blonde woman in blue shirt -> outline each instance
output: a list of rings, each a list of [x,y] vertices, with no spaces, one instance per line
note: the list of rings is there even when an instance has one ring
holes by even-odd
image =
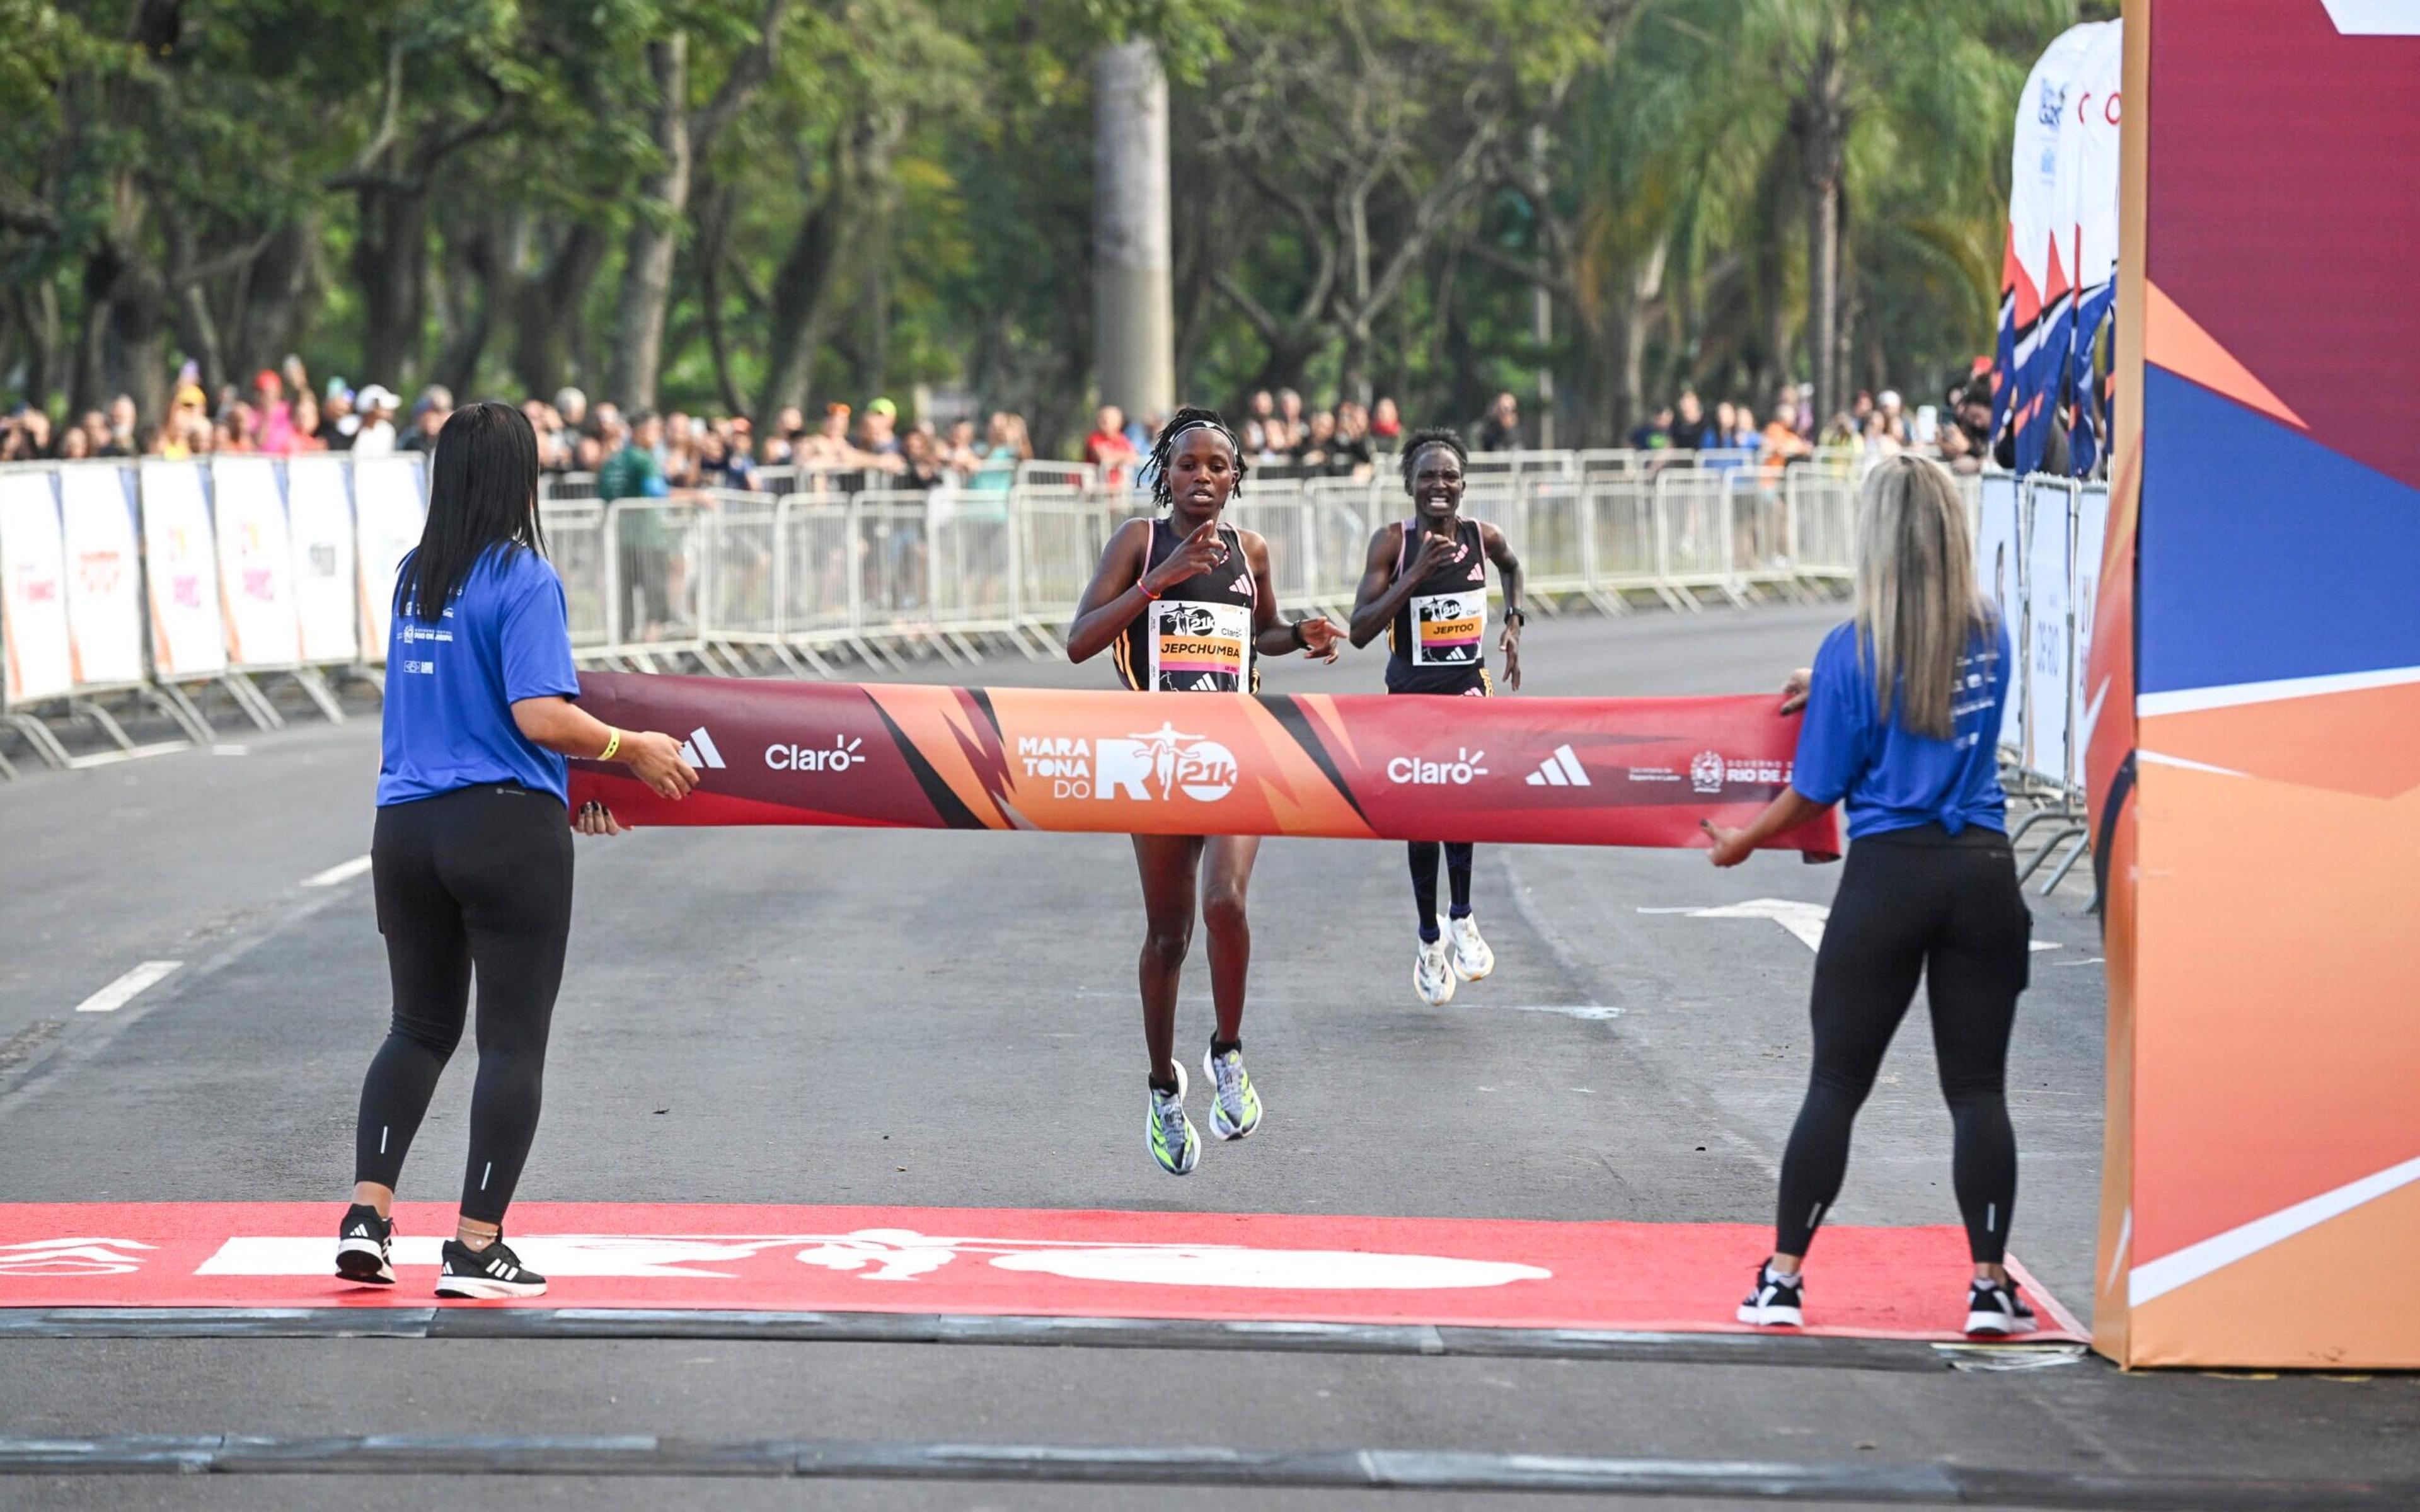
[[[1853,1123],[1921,977],[1926,982],[1942,1086],[1953,1120],[1952,1180],[1975,1262],[1967,1297],[1966,1332],[1998,1336],[2031,1330],[2035,1319],[2003,1264],[2017,1180],[2017,1154],[2003,1086],[2014,1011],[2028,980],[2030,924],[2008,839],[1995,745],[2012,662],[2009,629],[1978,587],[1966,512],[1950,473],[1932,461],[1903,454],[1877,465],[1864,486],[1855,539],[1855,610],[1785,688],[1784,713],[1806,708],[1791,785],[1744,830],[1709,825],[1716,867],[1737,866],[1756,847],[1844,801],[1851,846],[1817,959],[1812,995],[1813,1064],[1810,1086],[1781,1163],[1776,1248],[1737,1316],[1748,1324],[1797,1326],[1803,1322],[1803,1258],[1843,1183]]]

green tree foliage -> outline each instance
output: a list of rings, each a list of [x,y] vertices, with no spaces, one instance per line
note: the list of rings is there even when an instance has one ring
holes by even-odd
[[[1080,431],[1091,380],[1091,54],[1125,36],[1154,39],[1171,73],[1180,389],[1217,404],[1281,384],[1326,398],[1393,393],[1412,421],[1466,421],[1498,386],[1528,394],[1551,372],[1561,443],[1607,441],[1680,384],[1764,400],[1781,381],[1928,389],[1990,346],[2014,97],[2031,59],[2080,8],[2060,0],[0,0],[1,388],[79,408],[125,390],[156,416],[180,357],[216,385],[298,352],[320,374],[514,395],[576,381],[600,395],[760,412],[930,384],[1026,412],[1046,447]]]

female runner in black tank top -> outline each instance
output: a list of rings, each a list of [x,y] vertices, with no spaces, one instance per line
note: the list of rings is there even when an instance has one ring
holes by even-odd
[[[1165,518],[1129,521],[1113,534],[1067,634],[1067,655],[1078,664],[1109,648],[1125,685],[1140,690],[1239,692],[1257,687],[1256,658],[1303,650],[1332,663],[1342,647],[1338,629],[1322,617],[1281,623],[1274,601],[1267,548],[1261,535],[1221,523],[1223,509],[1247,470],[1236,440],[1215,413],[1188,407],[1174,415],[1151,455],[1154,494]],[[1222,1138],[1243,1138],[1258,1125],[1262,1106],[1240,1060],[1240,1035],[1250,946],[1245,899],[1260,838],[1133,836],[1148,921],[1139,971],[1149,1066],[1147,1140],[1155,1160],[1171,1174],[1187,1175],[1198,1162],[1200,1143],[1184,1108],[1187,1078],[1174,1052],[1178,977],[1193,933],[1198,883],[1201,916],[1208,930],[1217,1026],[1203,1065],[1213,1081],[1213,1129]]]
[[[1373,537],[1352,619],[1351,637],[1357,648],[1387,630],[1390,647],[1386,687],[1390,694],[1489,696],[1494,691],[1485,664],[1488,563],[1502,576],[1506,619],[1500,640],[1508,689],[1520,687],[1519,638],[1525,621],[1523,567],[1495,525],[1461,517],[1466,455],[1460,439],[1450,430],[1423,430],[1406,440],[1403,471],[1416,517],[1381,527]],[[1416,995],[1434,1007],[1452,998],[1457,979],[1474,981],[1491,973],[1495,961],[1475,922],[1469,903],[1473,845],[1451,841],[1443,845],[1451,895],[1450,920],[1441,926],[1435,908],[1436,841],[1412,841],[1408,853],[1420,935],[1412,975]]]

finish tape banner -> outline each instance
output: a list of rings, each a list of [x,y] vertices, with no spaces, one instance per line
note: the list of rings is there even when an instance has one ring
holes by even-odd
[[[1675,847],[1706,845],[1700,819],[1743,825],[1790,781],[1799,719],[1776,716],[1774,695],[1623,700],[1289,696],[828,684],[583,672],[582,706],[614,726],[678,735],[702,784],[684,801],[662,800],[620,766],[573,763],[571,801],[604,801],[622,823],[643,825],[805,825],[1201,835],[1215,834]],[[1841,851],[1837,818],[1829,813],[1782,838],[1777,846],[1829,858]]]

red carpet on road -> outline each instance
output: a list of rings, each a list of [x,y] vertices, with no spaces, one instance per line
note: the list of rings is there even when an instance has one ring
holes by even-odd
[[[1051,1316],[1642,1331],[1726,1331],[1770,1239],[1762,1226],[1023,1210],[528,1202],[514,1207],[507,1237],[526,1265],[551,1277],[548,1295],[529,1303],[455,1305]],[[454,1210],[442,1204],[399,1204],[395,1288],[354,1288],[331,1274],[340,1203],[195,1203],[190,1204],[0,1204],[0,1307],[309,1307],[427,1304]],[[1810,1271],[1807,1333],[1934,1340],[1961,1336],[1967,1260],[1957,1227],[1825,1228]],[[2035,1339],[2083,1339],[2085,1330],[2011,1261],[2045,1324]]]

